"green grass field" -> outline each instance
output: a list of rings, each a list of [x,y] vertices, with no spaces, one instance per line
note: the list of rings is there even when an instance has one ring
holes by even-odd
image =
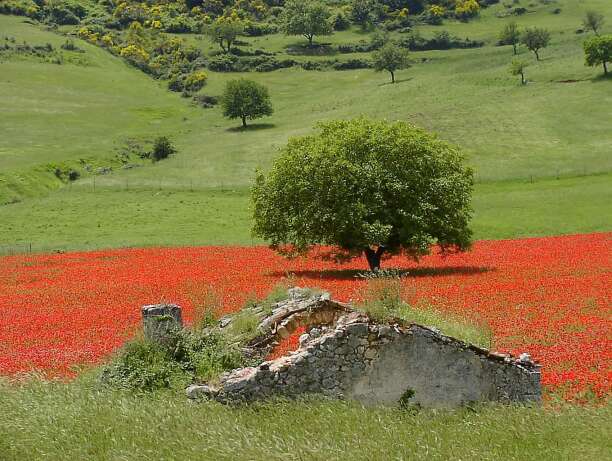
[[[386,460],[390,459],[431,460],[510,460],[522,461],[567,460],[599,461],[607,458],[611,449],[610,406],[581,408],[564,405],[557,409],[541,409],[507,406],[486,406],[453,411],[426,410],[410,412],[392,408],[367,409],[355,404],[315,400],[295,403],[280,402],[228,408],[214,403],[192,404],[182,395],[166,393],[139,396],[100,389],[87,380],[70,384],[32,382],[22,387],[0,385],[0,429],[0,451],[3,461],[32,459],[69,460],[157,460],[162,459],[267,460]]]
[[[245,75],[269,86],[276,113],[248,131],[234,130],[236,122],[223,119],[219,108],[201,109],[165,89],[164,82],[157,82],[100,49],[77,40],[87,65],[53,65],[26,59],[11,59],[1,63],[0,94],[4,106],[0,126],[0,203],[21,202],[0,207],[0,244],[6,247],[29,242],[41,249],[178,244],[251,243],[247,190],[257,166],[266,168],[289,137],[309,133],[319,120],[360,116],[409,120],[462,147],[477,174],[474,229],[478,238],[499,238],[609,230],[610,195],[612,94],[609,80],[599,78],[601,69],[584,67],[581,44],[586,36],[574,34],[584,10],[592,7],[612,16],[612,6],[603,0],[557,1],[561,14],[552,14],[553,5],[537,5],[530,14],[515,18],[520,25],[544,25],[552,31],[552,45],[541,53],[545,59],[537,64],[526,49],[520,53],[533,64],[526,70],[530,84],[523,88],[507,71],[512,49],[494,46],[498,30],[510,19],[494,17],[501,4],[485,10],[481,18],[467,23],[452,22],[419,28],[424,36],[443,29],[462,37],[485,40],[485,48],[411,53],[415,65],[399,74],[399,85],[387,85],[388,76],[370,70],[321,72],[292,69]],[[157,165],[121,171],[115,155],[128,138],[147,142],[160,133],[172,136],[180,154]],[[0,16],[0,33],[36,44],[61,44],[66,39],[16,17]],[[301,42],[299,38],[276,35],[249,39],[253,48],[266,48],[284,56],[287,46]],[[81,171],[84,177],[68,188],[51,174],[48,164],[70,166]],[[369,36],[356,29],[321,38],[328,43],[354,43]],[[218,96],[227,80],[242,75],[212,73],[204,93]],[[93,177],[83,169],[84,162],[96,167],[111,166],[115,171],[110,175]],[[208,51],[213,45],[206,40],[187,37]],[[343,60],[354,55],[333,55]]]

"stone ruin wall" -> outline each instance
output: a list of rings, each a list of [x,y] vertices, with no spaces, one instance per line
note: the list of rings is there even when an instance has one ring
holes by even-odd
[[[489,401],[536,403],[541,401],[540,367],[531,361],[526,354],[519,359],[503,354],[496,354],[441,334],[435,329],[418,325],[378,324],[348,306],[330,301],[328,294],[319,297],[307,299],[294,298],[278,306],[271,315],[263,320],[261,325],[269,333],[255,346],[266,348],[277,339],[286,337],[299,326],[311,324],[310,332],[301,336],[298,350],[275,360],[262,362],[259,366],[239,369],[223,375],[219,386],[193,385],[186,392],[190,398],[208,397],[222,402],[259,400],[274,396],[295,397],[306,394],[321,394],[334,398],[356,400],[367,405],[395,405],[400,402],[428,407],[452,407],[474,402]]]

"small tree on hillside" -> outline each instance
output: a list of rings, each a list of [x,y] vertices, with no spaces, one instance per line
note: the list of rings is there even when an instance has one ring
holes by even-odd
[[[151,153],[151,159],[155,162],[168,158],[171,155],[175,154],[177,151],[169,138],[165,136],[160,136],[155,139],[153,149]]]
[[[388,42],[373,53],[373,60],[374,68],[377,72],[386,71],[390,72],[392,83],[395,83],[395,71],[408,67],[408,52],[396,44],[391,42]]]
[[[525,85],[527,82],[524,75],[525,69],[528,65],[528,63],[520,59],[515,59],[512,60],[510,67],[510,73],[515,76],[521,75],[521,85]]]
[[[547,47],[550,41],[550,35],[549,31],[543,28],[534,27],[532,28],[527,28],[521,35],[521,43],[525,45],[530,51],[534,52],[535,56],[538,61],[540,61],[539,50]]]
[[[438,244],[443,251],[464,250],[470,246],[471,232],[468,226],[471,216],[470,204],[473,181],[472,171],[464,165],[462,156],[458,150],[435,136],[406,122],[371,121],[363,118],[349,121],[333,121],[320,124],[320,134],[291,139],[267,176],[258,171],[252,194],[254,205],[254,235],[270,240],[273,248],[285,254],[300,254],[316,244],[334,246],[338,256],[351,257],[364,253],[371,270],[378,271],[383,254],[405,253],[416,259],[429,252],[432,244]]]
[[[289,0],[285,3],[285,7],[282,19],[282,25],[284,32],[288,35],[301,35],[308,39],[309,45],[312,48],[314,36],[327,35],[333,34],[333,27],[330,20],[331,12],[324,4],[318,1],[308,0]]]
[[[500,33],[499,38],[499,43],[502,45],[513,45],[513,54],[516,55],[517,53],[517,45],[519,44],[521,35],[518,26],[514,21],[510,23],[506,24]]]
[[[225,53],[229,53],[238,36],[242,35],[244,32],[244,23],[236,16],[230,16],[226,17],[220,17],[213,22],[208,29],[208,34],[214,42],[218,44]]]
[[[603,14],[593,11],[587,11],[583,20],[583,25],[586,30],[591,30],[597,35],[599,35],[599,31],[604,23],[604,18]]]
[[[251,120],[271,115],[273,110],[267,88],[262,85],[250,80],[242,79],[229,81],[221,98],[221,103],[223,110],[224,116],[233,119],[240,118],[242,121],[242,126],[247,128],[247,119]]]
[[[604,36],[599,36],[589,39],[584,42],[584,48],[586,64],[590,66],[602,65],[604,70],[604,75],[608,75],[608,70],[607,63],[612,62],[612,35],[602,35]]]

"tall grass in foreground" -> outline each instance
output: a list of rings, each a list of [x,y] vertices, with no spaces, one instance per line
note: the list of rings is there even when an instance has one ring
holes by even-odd
[[[491,405],[462,410],[409,412],[390,408],[367,409],[352,403],[310,400],[289,403],[280,401],[254,405],[231,407],[213,403],[192,404],[181,393],[169,392],[140,395],[100,389],[87,377],[69,384],[35,381],[17,385],[0,382],[0,457],[1,461],[24,460],[308,460],[388,460],[393,459],[460,460],[606,460],[612,449],[612,407],[575,407],[563,404],[558,408],[541,409],[524,407]]]

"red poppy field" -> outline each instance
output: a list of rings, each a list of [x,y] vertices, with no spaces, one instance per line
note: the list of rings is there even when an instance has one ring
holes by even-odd
[[[292,272],[298,285],[320,287],[330,291],[335,298],[346,301],[356,298],[364,281],[354,276],[366,267],[365,261],[358,259],[344,265],[315,257],[286,260],[264,247],[196,247],[131,249],[61,254],[0,257],[0,375],[12,376],[35,370],[54,376],[72,376],[79,366],[99,363],[132,336],[140,326],[140,305],[162,301],[175,302],[183,306],[188,322],[193,312],[193,294],[211,286],[221,297],[226,312],[239,309],[247,298],[266,295],[279,280]],[[612,233],[500,241],[478,241],[469,253],[444,256],[433,254],[417,264],[399,256],[384,261],[384,267],[406,269],[410,272],[403,282],[410,285],[411,301],[426,300],[438,308],[487,323],[494,334],[494,349],[516,353],[527,351],[543,365],[543,381],[547,389],[569,400],[608,396],[611,390],[612,365]]]

